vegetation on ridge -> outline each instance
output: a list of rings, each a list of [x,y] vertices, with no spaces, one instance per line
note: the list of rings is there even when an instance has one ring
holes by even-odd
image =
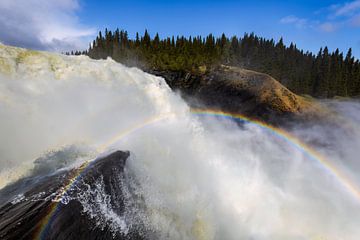
[[[168,37],[161,40],[157,33],[152,39],[147,30],[141,38],[137,32],[135,39],[130,39],[126,31],[117,30],[113,32],[106,29],[104,35],[101,31],[86,52],[76,52],[71,54],[88,54],[91,58],[100,59],[110,57],[119,62],[132,66],[138,66],[144,69],[155,69],[161,71],[196,71],[222,64],[241,67],[269,74],[280,81],[284,85],[297,94],[308,94],[316,97],[353,96],[360,96],[360,62],[353,57],[351,48],[345,56],[338,49],[330,53],[327,47],[321,48],[317,55],[299,50],[292,42],[289,46],[285,46],[282,38],[277,42],[259,37],[254,34],[245,34],[242,38],[234,37],[229,38],[224,35],[216,39],[212,34],[205,37],[198,36],[194,37]]]

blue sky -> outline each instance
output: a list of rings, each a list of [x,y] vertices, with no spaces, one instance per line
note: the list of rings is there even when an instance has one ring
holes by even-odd
[[[286,43],[295,42],[299,48],[316,52],[323,46],[328,46],[332,50],[338,47],[344,52],[351,46],[356,57],[360,57],[360,0],[341,1],[337,0],[297,1],[293,0],[287,1],[270,0],[266,1],[235,1],[231,0],[215,1],[190,0],[176,1],[166,1],[160,0],[146,1],[142,0],[134,1],[110,0],[106,1],[84,0],[60,0],[27,0],[28,5],[24,7],[24,12],[19,14],[19,6],[24,4],[25,0],[2,0],[0,4],[0,28],[5,29],[12,25],[5,21],[29,25],[29,27],[22,29],[15,29],[21,34],[12,34],[15,36],[8,36],[4,33],[0,33],[0,41],[9,44],[56,51],[67,50],[74,47],[81,48],[85,47],[98,31],[105,28],[113,29],[117,27],[127,30],[132,37],[137,31],[142,33],[146,27],[152,34],[159,32],[160,36],[177,35],[204,35],[211,33],[218,35],[224,32],[228,35],[241,35],[245,32],[254,32],[259,36],[278,39],[282,36]],[[20,31],[24,31],[31,39],[27,41],[16,39],[16,35],[25,35]],[[33,8],[37,17],[29,16],[29,9],[33,6],[44,8],[40,11]],[[29,30],[27,32],[23,29],[35,29],[31,32],[39,32],[41,37],[32,36]],[[11,6],[16,7],[16,14],[11,15]],[[30,19],[30,22],[21,22],[22,19]],[[2,11],[9,16],[1,17]],[[26,16],[21,18],[22,13]],[[44,15],[43,19],[39,16]]]

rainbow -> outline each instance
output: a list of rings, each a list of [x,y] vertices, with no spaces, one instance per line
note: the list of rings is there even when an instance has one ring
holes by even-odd
[[[190,109],[191,114],[195,116],[216,117],[240,121],[244,123],[251,124],[256,126],[289,144],[291,146],[305,155],[309,159],[314,161],[333,177],[354,197],[360,202],[360,191],[355,184],[335,167],[335,166],[325,159],[320,153],[308,146],[298,138],[282,129],[275,127],[257,119],[253,119],[237,113],[232,113],[208,109]],[[60,203],[62,198],[74,185],[81,177],[91,164],[91,162],[86,162],[79,167],[79,168],[75,170],[63,188],[56,201],[52,202],[46,215],[38,226],[34,234],[34,239],[45,239],[49,231],[51,231],[50,227],[57,214],[61,210],[61,205]],[[104,144],[98,147],[98,152],[103,152],[110,146],[128,136],[146,127],[170,118],[180,117],[174,113],[170,113],[154,117],[149,118],[127,129],[116,135]]]
[[[219,117],[234,120],[239,120],[242,122],[255,125],[266,131],[270,133],[274,136],[283,140],[293,147],[301,152],[308,158],[316,162],[325,170],[332,176],[354,197],[360,202],[360,191],[356,185],[346,176],[322,155],[314,149],[307,145],[295,136],[291,134],[280,128],[275,127],[264,122],[260,120],[252,119],[241,114],[235,113],[230,113],[217,110],[191,109],[192,114],[202,116]]]
[[[91,166],[91,162],[87,161],[77,168],[71,173],[69,178],[66,183],[57,196],[53,201],[48,208],[47,214],[43,217],[41,222],[37,226],[33,234],[33,239],[37,239],[39,240],[43,239],[47,239],[47,236],[50,231],[51,224],[56,217],[58,212],[61,210],[61,204],[59,204],[64,196],[76,183],[86,171]],[[147,119],[125,130],[111,138],[111,139],[97,148],[97,152],[101,153],[105,151],[109,147],[113,144],[119,141],[127,136],[132,134],[146,127],[148,127],[163,120],[176,116],[172,113],[168,113]]]
[[[75,169],[70,173],[70,177],[68,178],[67,182],[64,187],[59,190],[61,190],[60,192],[50,204],[47,214],[43,217],[42,221],[38,224],[33,234],[33,239],[47,239],[48,232],[52,230],[50,228],[51,224],[56,217],[58,212],[61,210],[61,204],[59,204],[64,196],[75,184],[81,177],[91,163],[91,162],[86,161],[88,162],[83,163],[80,167]]]

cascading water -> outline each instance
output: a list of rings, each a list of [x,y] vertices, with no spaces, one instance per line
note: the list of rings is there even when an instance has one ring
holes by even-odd
[[[128,68],[109,59],[96,61],[83,56],[70,57],[47,53],[34,52],[0,45],[0,146],[1,186],[25,175],[48,174],[60,168],[69,167],[90,159],[101,153],[117,149],[130,151],[131,155],[126,165],[125,178],[133,181],[136,193],[143,200],[143,209],[137,213],[139,218],[163,239],[359,239],[360,199],[356,191],[360,186],[360,164],[357,157],[360,152],[360,133],[356,121],[360,117],[359,103],[329,103],[340,114],[345,129],[331,129],[325,124],[303,127],[294,126],[292,133],[312,146],[315,151],[324,156],[324,160],[318,162],[312,152],[295,146],[292,140],[254,123],[239,124],[227,118],[192,113],[186,103],[168,87],[163,79],[145,73],[135,68]],[[124,216],[118,216],[105,204],[97,206],[98,211],[88,204],[94,204],[90,199],[103,191],[103,184],[99,178],[96,190],[85,192],[76,198],[83,204],[84,213],[100,221],[99,225],[112,224],[113,231],[126,231]],[[59,152],[51,152],[40,158],[43,153],[54,149],[66,149]],[[36,167],[32,170],[32,161],[38,158]],[[70,157],[77,161],[73,162],[64,161]],[[354,192],[347,189],[348,184]]]

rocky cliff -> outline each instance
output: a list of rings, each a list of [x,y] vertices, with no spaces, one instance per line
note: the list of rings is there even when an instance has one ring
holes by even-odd
[[[272,123],[278,123],[283,119],[291,117],[300,118],[308,118],[318,116],[320,111],[322,111],[320,106],[314,102],[293,93],[269,75],[236,67],[225,66],[223,65],[213,69],[194,72],[179,72],[151,71],[151,73],[164,77],[167,82],[172,89],[180,91],[182,95],[192,107],[201,108],[211,108],[227,112],[243,114],[249,117],[260,119]]]
[[[12,196],[13,198],[0,205],[0,239],[5,240],[36,239],[62,239],[66,240],[79,239],[144,239],[144,233],[148,237],[153,235],[143,229],[140,221],[134,221],[135,215],[130,205],[137,201],[131,199],[130,190],[125,186],[124,173],[125,163],[129,156],[128,152],[117,151],[105,157],[96,160],[88,165],[83,165],[77,168],[42,177],[25,178],[0,190],[1,197]],[[29,189],[24,194],[13,196],[14,192],[25,186]]]

